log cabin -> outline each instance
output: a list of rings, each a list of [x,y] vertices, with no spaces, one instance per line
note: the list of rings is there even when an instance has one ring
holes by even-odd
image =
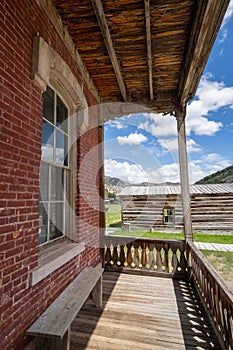
[[[152,186],[126,186],[118,195],[121,200],[122,210],[122,226],[128,229],[133,228],[139,228],[148,230],[177,231],[183,231],[183,217],[182,212],[181,189],[180,185],[156,185]],[[232,221],[233,211],[233,183],[225,184],[190,185],[191,206],[192,228],[193,232],[202,231],[210,231],[214,232],[219,231],[226,231],[233,232],[233,225]]]
[[[1,113],[0,128],[0,186],[1,190],[0,245],[0,346],[1,350],[51,349],[50,343],[56,349],[78,348],[124,349],[133,348],[185,349],[192,347],[218,348],[233,349],[232,331],[233,305],[232,295],[224,282],[212,268],[193,244],[185,129],[186,104],[193,98],[230,0],[81,0],[1,0],[0,5],[0,43],[1,47],[0,86]],[[124,114],[150,111],[172,115],[176,118],[179,144],[182,210],[185,240],[177,242],[138,241],[132,242],[104,238],[104,202],[103,129],[105,121]],[[78,311],[90,292],[100,307],[101,303],[96,294],[102,292],[100,278],[84,283],[93,270],[100,267],[117,269],[117,274],[104,276],[103,311],[95,311],[92,321],[85,320],[85,309],[81,315],[82,325],[73,320],[74,304]],[[109,311],[105,307],[112,293],[114,306],[120,297],[119,311],[114,314],[112,309],[109,319],[102,322],[103,333],[94,334],[99,319]],[[129,306],[124,306],[124,294],[134,282],[137,297],[131,313],[127,314]],[[64,294],[67,299],[61,314],[67,319],[65,328],[54,309]],[[44,333],[40,333],[35,321],[41,322],[49,312],[52,318]],[[147,307],[149,298],[157,288],[156,283],[166,289],[167,299],[163,298],[163,290],[150,301],[156,308]],[[132,272],[138,271],[142,278],[140,283],[134,275],[127,274],[124,283],[119,274],[126,266]],[[175,286],[173,279],[143,279],[149,273],[167,277],[181,278]],[[129,325],[131,319],[142,319],[145,328],[139,337],[135,337],[142,325]],[[191,306],[196,320],[196,329],[189,316]],[[118,279],[125,288],[116,296]],[[198,309],[200,304],[195,293],[199,294],[205,309]],[[145,285],[149,287],[142,298],[138,296]],[[49,333],[59,322],[59,333]],[[79,286],[69,300],[73,285]],[[120,327],[123,331],[121,340],[117,335]],[[70,334],[69,318],[74,327]],[[133,317],[137,309],[142,313]],[[76,296],[73,305],[68,304]],[[186,305],[187,294],[190,302]],[[150,323],[154,327],[150,333]]]

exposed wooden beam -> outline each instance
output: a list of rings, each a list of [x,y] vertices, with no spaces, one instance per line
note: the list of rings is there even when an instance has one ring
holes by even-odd
[[[92,0],[92,4],[97,18],[99,23],[104,40],[113,68],[115,72],[119,87],[124,101],[126,101],[127,97],[125,84],[122,76],[120,67],[113,44],[113,43],[110,32],[105,14],[103,8],[101,0]]]
[[[192,28],[190,32],[190,35],[187,41],[188,44],[184,54],[184,58],[182,66],[178,93],[181,107],[186,105],[189,99],[193,98],[210,53],[220,27],[229,2],[229,0],[220,0],[216,1],[210,0],[197,1],[197,7],[195,10],[195,18],[193,18]]]
[[[151,33],[150,14],[150,0],[144,0],[145,8],[145,15],[146,27],[146,31],[147,51],[148,67],[149,83],[150,95],[150,99],[152,102],[154,98],[153,87],[153,77],[152,58],[152,52],[151,37]]]

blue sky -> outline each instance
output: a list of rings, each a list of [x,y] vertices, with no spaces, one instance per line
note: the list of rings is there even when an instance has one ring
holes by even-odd
[[[202,178],[233,164],[233,69],[232,65],[233,47],[233,0],[231,1],[220,30],[195,96],[193,100],[189,102],[187,109],[186,126],[190,184]],[[179,182],[178,144],[177,142],[176,121],[174,117],[151,113],[126,116],[105,123],[105,175],[118,178],[133,183],[139,183],[146,181],[157,183],[170,182]]]

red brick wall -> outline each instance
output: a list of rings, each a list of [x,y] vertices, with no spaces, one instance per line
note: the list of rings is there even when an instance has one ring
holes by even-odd
[[[88,248],[81,256],[79,261],[77,257],[32,288],[27,288],[28,272],[38,265],[38,217],[39,175],[41,151],[42,97],[40,91],[33,84],[31,78],[32,56],[32,42],[35,35],[43,37],[61,56],[70,67],[77,79],[81,81],[81,76],[63,44],[44,13],[35,0],[0,0],[0,7],[0,146],[0,288],[0,335],[0,350],[19,349],[24,341],[25,331],[32,322],[74,277],[86,264],[93,265],[99,263],[98,236],[98,225],[99,221],[98,204],[98,198],[90,192],[93,178],[92,173],[97,175],[98,167],[98,152],[96,147],[91,157],[92,162],[85,177],[84,192],[91,197],[92,205],[88,204],[78,192],[77,199],[78,232],[83,232],[80,236],[81,240],[87,242]],[[78,148],[84,158],[89,151],[97,144],[99,128],[95,127],[78,139]],[[89,105],[95,104],[95,100],[84,84],[84,92]]]

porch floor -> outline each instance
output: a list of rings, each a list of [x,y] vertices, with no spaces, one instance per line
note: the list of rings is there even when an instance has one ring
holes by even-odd
[[[94,308],[92,301],[88,300],[79,313],[72,325],[71,338],[71,350],[91,349],[108,350],[133,350],[141,349],[156,350],[209,349],[222,349],[217,339],[206,314],[195,291],[190,283],[171,279],[119,273],[113,272],[105,272],[103,283],[103,310]]]

